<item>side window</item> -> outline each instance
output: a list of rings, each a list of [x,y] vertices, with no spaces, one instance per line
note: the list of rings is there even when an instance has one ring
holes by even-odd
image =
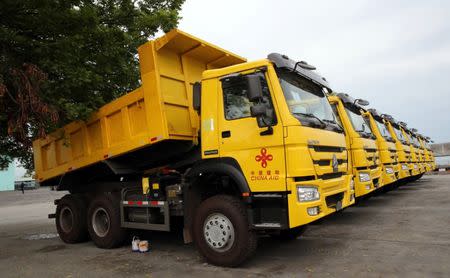
[[[247,86],[246,79],[242,76],[234,76],[232,77],[228,77],[221,80],[222,84],[225,118],[227,120],[234,120],[244,118],[251,117],[250,108],[252,105],[247,96]],[[264,117],[264,121],[273,125],[276,123],[275,115],[266,79],[263,73],[253,73],[261,76],[261,85],[263,92],[263,98],[262,102],[267,108],[268,113],[266,117]]]

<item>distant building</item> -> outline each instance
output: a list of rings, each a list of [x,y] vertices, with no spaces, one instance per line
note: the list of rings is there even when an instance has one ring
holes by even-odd
[[[35,189],[39,187],[39,183],[31,177],[22,177],[24,178],[20,178],[16,179],[15,184],[15,190],[21,190],[21,186],[23,182],[24,185],[24,189],[27,190],[31,189]]]
[[[11,162],[8,166],[7,168],[0,168],[0,191],[10,191],[14,190],[15,172],[15,166],[13,162]]]

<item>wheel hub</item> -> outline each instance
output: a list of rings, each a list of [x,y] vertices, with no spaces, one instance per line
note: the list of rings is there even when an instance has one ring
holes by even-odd
[[[108,234],[110,227],[110,220],[109,215],[105,209],[100,207],[99,206],[94,212],[92,216],[92,223],[94,231],[99,237],[104,237]]]
[[[206,241],[210,247],[219,252],[224,252],[230,249],[234,243],[235,235],[233,224],[231,222],[225,215],[218,213],[214,213],[207,217],[204,223],[203,232],[204,230],[204,236]]]
[[[60,226],[62,230],[66,233],[68,233],[72,230],[73,226],[73,213],[71,209],[67,206],[66,206],[61,209],[61,210],[59,218],[60,222]]]

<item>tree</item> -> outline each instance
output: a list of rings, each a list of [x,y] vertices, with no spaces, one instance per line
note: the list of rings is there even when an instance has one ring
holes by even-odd
[[[102,105],[134,89],[139,86],[139,70],[137,56],[137,48],[160,30],[167,31],[177,26],[180,17],[179,12],[184,0],[1,0],[0,5],[0,166],[5,164],[13,158],[17,158],[29,169],[33,167],[31,145],[33,139],[51,131],[71,121],[85,119]]]

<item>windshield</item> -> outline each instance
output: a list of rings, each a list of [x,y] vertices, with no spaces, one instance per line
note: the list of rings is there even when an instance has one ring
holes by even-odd
[[[384,138],[389,140],[393,139],[387,127],[384,123],[380,122],[377,120],[375,120],[376,123],[379,130],[381,134]]]
[[[325,126],[328,124],[332,124],[339,129],[335,116],[333,113],[331,106],[325,94],[326,89],[307,79],[302,77],[295,73],[288,71],[279,71],[278,73],[281,86],[290,111],[293,114],[303,123],[310,122],[312,118],[320,123],[319,126]]]
[[[413,143],[416,147],[420,147],[420,144],[417,138],[418,137],[412,136],[412,139]]]
[[[409,142],[409,144],[412,144],[412,141],[410,135],[406,132],[405,131],[406,136],[405,137],[407,138],[407,142]]]
[[[352,125],[356,132],[365,137],[372,137],[372,132],[370,126],[367,119],[360,114],[353,111],[346,107],[345,109],[351,121]]]
[[[403,134],[400,130],[401,129],[395,128],[394,129],[395,133],[397,137],[401,142],[406,143],[406,139]]]

